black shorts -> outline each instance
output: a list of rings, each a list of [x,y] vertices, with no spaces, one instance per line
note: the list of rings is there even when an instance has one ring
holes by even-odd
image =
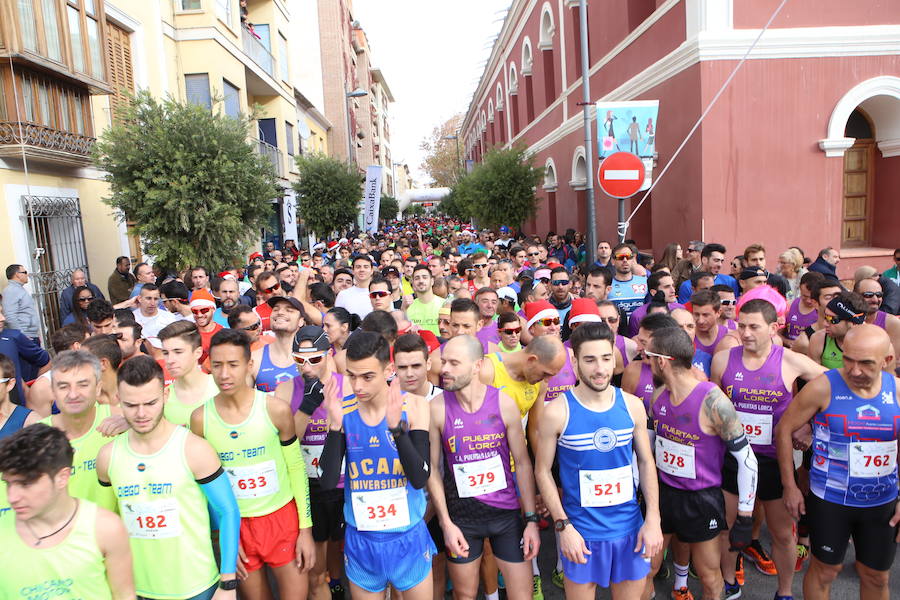
[[[720,532],[727,529],[724,500],[721,488],[717,487],[698,490],[681,490],[659,482],[659,506],[661,518],[661,529],[664,534],[674,534],[681,541],[687,543],[700,543],[716,538]]]
[[[310,481],[310,505],[312,521],[312,535],[315,542],[337,541],[343,539],[345,526],[343,507],[344,507],[344,489],[322,490]]]
[[[519,510],[510,510],[476,523],[456,523],[465,537],[469,548],[468,557],[464,558],[447,553],[449,562],[462,564],[471,562],[481,557],[485,538],[490,541],[493,553],[498,559],[512,563],[524,562],[522,541],[525,525]]]
[[[888,525],[897,505],[897,499],[882,505],[873,507],[847,507],[824,500],[811,493],[806,496],[805,504],[809,522],[811,553],[824,564],[842,565],[850,537],[853,539],[855,552],[857,561],[869,568],[879,571],[888,571],[892,566],[897,546],[895,539],[899,528]]]
[[[442,529],[437,515],[435,515],[427,522],[427,527],[433,541],[439,552],[444,551],[445,549],[445,543]]]
[[[780,471],[777,460],[767,456],[757,455],[758,464],[758,474],[756,496],[760,501],[769,501],[781,499],[783,495],[783,488],[781,480]],[[738,473],[737,461],[729,452],[725,457],[722,470],[722,489],[734,495],[738,495],[737,471]]]

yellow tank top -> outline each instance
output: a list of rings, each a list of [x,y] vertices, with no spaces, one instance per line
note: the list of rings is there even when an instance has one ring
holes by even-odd
[[[0,571],[0,598],[51,598],[55,600],[105,600],[113,598],[107,580],[105,560],[98,546],[96,532],[97,506],[89,501],[80,499],[73,527],[62,542],[52,547],[34,548],[23,542],[16,530],[15,513],[11,510],[0,514],[0,545],[3,549],[3,567]]]
[[[71,496],[88,500],[110,511],[117,512],[117,505],[115,495],[111,487],[104,487],[100,485],[96,472],[96,459],[100,449],[114,439],[104,436],[96,430],[102,421],[111,415],[110,406],[98,404],[95,407],[95,418],[89,430],[83,435],[77,438],[69,440],[74,450],[72,473],[68,485],[68,490]],[[50,426],[57,426],[53,422],[53,416],[48,416],[40,422]]]
[[[502,390],[508,395],[514,399],[520,412],[520,416],[525,417],[537,399],[541,383],[531,384],[525,381],[518,381],[512,378],[502,361],[501,353],[493,353],[486,356],[494,365],[494,374],[492,385],[497,388]]]
[[[188,404],[178,400],[174,382],[168,386],[169,393],[164,410],[164,414],[167,420],[178,425],[190,427],[190,417],[194,410],[205,403],[209,399],[218,395],[219,391],[212,375],[208,375],[207,383],[205,391],[199,399],[195,399],[192,403]]]

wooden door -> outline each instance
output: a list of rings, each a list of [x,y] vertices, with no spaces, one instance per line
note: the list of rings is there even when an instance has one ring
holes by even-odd
[[[873,176],[872,167],[875,147],[874,140],[859,140],[844,153],[842,235],[842,246],[864,246],[869,244],[871,227]]]

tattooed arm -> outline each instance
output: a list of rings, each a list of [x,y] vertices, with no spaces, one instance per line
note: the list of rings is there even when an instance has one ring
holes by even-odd
[[[716,434],[724,440],[728,451],[737,459],[738,471],[737,475],[738,483],[738,515],[751,517],[755,500],[758,475],[758,462],[745,435],[744,428],[739,419],[731,400],[717,387],[713,387],[704,398],[703,407],[703,414],[710,423]]]

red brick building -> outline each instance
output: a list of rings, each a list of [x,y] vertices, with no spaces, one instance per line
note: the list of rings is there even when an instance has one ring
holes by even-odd
[[[900,235],[900,3],[881,0],[789,0],[722,96],[633,220],[628,235],[659,254],[667,242],[694,239],[724,242],[732,254],[757,241],[768,247],[772,264],[788,245],[798,245],[811,255],[826,245],[841,249],[840,276],[847,277],[861,263],[887,268]],[[584,164],[578,0],[513,0],[459,133],[468,158],[478,161],[489,148],[519,143],[527,145],[547,168],[537,218],[525,228],[539,232],[587,229],[585,179],[595,175],[597,165]],[[588,2],[590,83],[593,101],[660,100],[656,137],[659,173],[779,5],[781,0],[592,0]],[[616,201],[595,189],[599,239],[615,239]]]

